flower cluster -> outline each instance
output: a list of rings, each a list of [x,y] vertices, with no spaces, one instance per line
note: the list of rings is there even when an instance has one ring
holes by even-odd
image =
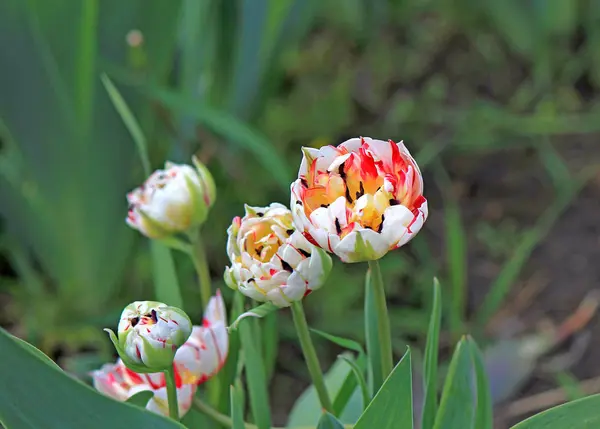
[[[206,308],[202,326],[194,326],[189,337],[176,351],[171,361],[175,374],[179,411],[180,417],[190,409],[197,386],[215,375],[223,365],[228,355],[229,344],[225,305],[219,292],[212,298]],[[161,372],[139,373],[132,370],[124,363],[123,359],[119,359],[115,364],[106,364],[100,369],[92,372],[94,387],[101,392],[122,402],[140,391],[150,391],[154,394],[145,408],[164,415],[168,415],[168,408],[165,375]],[[137,336],[148,343],[131,341],[131,347],[134,351],[126,356],[137,356],[142,363],[148,355],[170,348],[163,346],[162,340],[156,340],[157,333],[142,328]],[[140,311],[153,308],[152,304],[138,303]],[[173,334],[180,335],[163,326],[157,329]],[[150,323],[144,323],[139,320],[129,331],[140,325],[146,326]],[[127,312],[131,317],[130,322],[135,320],[136,315],[127,308]],[[155,317],[160,320],[164,314],[164,310]],[[122,318],[120,325],[125,325]],[[153,327],[160,326],[154,322]]]

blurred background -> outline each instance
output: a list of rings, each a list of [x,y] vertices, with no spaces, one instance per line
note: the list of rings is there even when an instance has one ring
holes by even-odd
[[[152,263],[147,240],[126,226],[126,193],[145,179],[136,146],[101,81],[104,74],[112,81],[142,126],[153,168],[161,167],[165,159],[186,163],[194,153],[210,168],[218,185],[218,199],[203,230],[214,284],[231,297],[223,282],[226,230],[233,216],[243,213],[243,204],[260,205],[289,201],[289,187],[301,159],[300,147],[336,144],[356,135],[404,141],[423,169],[431,216],[420,235],[401,250],[388,254],[381,263],[388,290],[395,350],[399,357],[408,344],[418,356],[423,347],[429,317],[433,276],[440,278],[445,304],[441,345],[446,358],[459,335],[470,332],[484,349],[494,392],[498,428],[571,398],[600,390],[600,327],[595,316],[600,276],[600,146],[600,3],[593,0],[142,0],[3,1],[0,7],[0,325],[42,349],[70,372],[81,375],[113,358],[113,349],[101,327],[114,326],[124,304],[154,296]],[[363,264],[337,265],[327,286],[305,300],[312,327],[363,342]],[[288,312],[284,311],[265,320],[265,337],[279,338],[279,346],[267,348],[275,422],[284,423],[295,398],[309,382]],[[192,265],[183,255],[172,253],[187,312],[198,322],[202,312]],[[334,361],[340,349],[315,338],[324,366]]]

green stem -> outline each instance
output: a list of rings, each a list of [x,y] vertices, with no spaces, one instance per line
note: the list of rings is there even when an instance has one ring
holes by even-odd
[[[369,261],[369,268],[371,271],[371,284],[373,289],[375,304],[377,311],[377,315],[378,335],[382,369],[382,375],[384,380],[392,372],[393,366],[393,361],[390,326],[385,294],[382,277],[378,260]]]
[[[193,404],[196,409],[210,418],[215,422],[230,428],[233,426],[232,419],[228,416],[219,412],[215,409],[198,398],[194,398]],[[245,422],[244,425],[245,429],[258,429],[258,426],[251,423]],[[306,427],[298,427],[295,429],[314,429],[313,425]],[[354,425],[344,425],[344,429],[352,429]],[[286,429],[281,427],[272,427],[272,429]]]
[[[167,393],[169,412],[169,416],[176,421],[179,421],[177,394],[176,384],[174,370],[172,366],[170,369],[164,371],[166,383]]]
[[[200,292],[202,303],[202,308],[205,308],[209,301],[212,293],[211,288],[211,280],[204,246],[200,232],[195,233],[190,235],[190,239],[192,243],[193,250],[191,256],[193,262],[199,279]]]
[[[313,384],[318,395],[322,408],[334,415],[333,407],[325,385],[323,376],[316,352],[310,336],[310,333],[301,301],[296,301],[291,305],[295,327],[298,334],[301,346],[308,369],[312,379]]]

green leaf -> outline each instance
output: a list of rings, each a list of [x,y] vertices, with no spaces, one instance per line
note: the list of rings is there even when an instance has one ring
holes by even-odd
[[[344,360],[350,366],[360,388],[361,393],[363,401],[363,409],[368,405],[370,401],[370,397],[367,385],[362,371],[355,361],[341,354],[338,358]]]
[[[316,334],[344,348],[358,352],[360,354],[364,354],[364,350],[362,346],[356,341],[344,338],[330,334],[326,333],[326,332],[311,328],[310,330]]]
[[[118,90],[106,74],[101,74],[101,80],[107,92],[112,103],[133,139],[140,157],[144,172],[147,177],[152,173],[148,152],[147,141],[138,123],[129,107]]]
[[[373,294],[373,289],[371,286],[371,274],[369,269],[366,274],[365,283],[365,291],[364,310],[365,320],[366,340],[370,373],[370,385],[373,392],[379,389],[383,382],[383,371],[381,365],[381,359],[379,345],[377,311]]]
[[[348,404],[354,400],[352,399],[358,397],[358,383],[355,376],[354,377],[353,372],[349,372],[342,384],[337,393],[333,398],[333,409],[336,416],[343,416],[344,411],[349,408]],[[363,373],[367,368],[367,360],[366,355],[362,354],[356,358],[356,364]],[[358,414],[353,422],[357,420],[360,414]],[[348,359],[349,355],[341,355]],[[364,403],[363,407],[367,405]]]
[[[564,404],[542,412],[512,427],[512,429],[590,429],[600,427],[600,393],[586,398]]]
[[[230,326],[230,330],[236,330],[242,320],[248,317],[262,318],[273,312],[281,309],[272,303],[267,302],[239,315],[236,319]]]
[[[144,390],[146,391],[141,391],[133,395],[126,400],[126,402],[143,408],[147,405],[148,401],[155,395],[152,391]]]
[[[184,307],[172,254],[170,249],[157,241],[151,240],[150,244],[152,259],[152,267],[154,282],[156,299],[168,305],[180,308]]]
[[[130,404],[118,402],[101,394],[90,387],[69,376],[53,365],[48,365],[39,355],[22,346],[5,331],[0,328],[0,348],[2,352],[2,365],[0,365],[0,377],[3,387],[0,391],[0,420],[6,429],[95,429],[137,427],[150,427],[158,429],[175,429],[184,427],[178,423]],[[35,392],[36,401],[32,401],[32,392]]]
[[[475,423],[474,428],[479,429],[493,429],[493,409],[491,393],[488,377],[486,371],[484,360],[480,349],[472,338],[468,336],[467,341],[470,350],[472,359],[475,370],[477,396],[475,416]]]
[[[343,424],[334,416],[328,412],[324,412],[319,420],[318,424],[316,429],[344,429]]]
[[[396,429],[400,428],[407,429],[413,429],[412,380],[411,355],[409,349],[404,356],[391,373],[386,380],[354,427],[354,429]]]
[[[262,330],[263,354],[265,363],[265,369],[268,381],[271,378],[275,370],[276,361],[278,352],[279,338],[279,327],[278,312],[273,312],[264,317],[264,319]]]
[[[183,308],[183,302],[171,253],[169,248],[158,242],[152,240],[150,244],[153,263],[153,273],[155,285],[155,295],[157,300],[176,307]],[[118,90],[114,85],[107,75],[103,74],[101,78],[105,88],[114,106],[132,137],[136,146],[146,176],[151,175],[151,167],[148,152],[147,141],[138,122],[130,109]]]
[[[241,395],[234,386],[230,386],[230,394],[231,414],[232,422],[231,429],[245,429],[244,416]]]
[[[201,103],[197,100],[175,92],[157,88],[147,87],[143,90],[148,96],[160,102],[173,111],[188,115],[216,134],[222,137],[239,148],[252,152],[265,169],[270,172],[281,187],[288,188],[291,180],[291,171],[286,161],[278,152],[271,142],[252,128],[228,113],[217,110]]]
[[[267,388],[267,383],[262,356],[255,338],[253,334],[252,324],[256,320],[248,320],[239,325],[239,331],[242,348],[245,360],[245,371],[249,394],[250,406],[254,420],[259,429],[270,429],[271,423],[269,400]]]
[[[458,428],[465,429],[474,429],[475,406],[473,394],[471,386],[471,373],[472,367],[471,362],[470,349],[465,338],[462,338],[458,344],[451,360],[440,403],[440,407],[435,420],[434,429]]]
[[[331,398],[337,398],[334,401],[334,408],[341,421],[345,423],[354,423],[360,414],[355,412],[360,408],[360,394],[357,388],[357,383],[351,369],[345,361],[338,359],[330,368],[324,376],[326,387]],[[310,385],[300,396],[295,403],[290,413],[287,426],[291,428],[302,426],[312,426],[316,425],[322,413],[322,409],[313,385]],[[339,405],[338,403],[339,408],[335,408],[339,396],[345,396]],[[355,407],[345,406],[350,402],[357,404]],[[364,368],[364,359],[362,363],[356,362]],[[351,353],[346,353],[345,356],[351,358]],[[347,391],[343,390],[349,386],[351,388]],[[359,402],[352,402],[354,398]]]
[[[40,350],[31,344],[15,336],[10,336],[19,344],[26,349],[34,354],[42,360],[43,362],[60,369],[60,368],[53,360]]]
[[[437,376],[438,362],[439,336],[441,321],[441,305],[442,301],[441,294],[441,289],[437,278],[434,278],[433,290],[433,303],[431,316],[428,330],[424,360],[424,382],[425,386],[424,403],[422,413],[422,429],[432,429],[438,405],[437,400]]]

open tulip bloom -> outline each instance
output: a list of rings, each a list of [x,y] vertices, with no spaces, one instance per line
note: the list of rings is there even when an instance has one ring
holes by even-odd
[[[173,234],[185,232],[195,226],[202,224],[205,220],[216,196],[216,188],[211,175],[204,165],[194,158],[195,167],[167,162],[164,170],[157,170],[140,186],[127,195],[129,209],[126,221],[131,226],[150,238],[164,238]]]
[[[212,297],[205,311],[203,322],[202,326],[194,326],[187,341],[177,349],[172,364],[176,382],[179,413],[180,417],[189,410],[198,385],[205,382],[217,373],[223,365],[228,355],[229,343],[228,334],[226,326],[226,312],[223,300],[218,291],[216,296]],[[116,363],[104,365],[101,369],[92,372],[94,387],[101,392],[118,400],[124,401],[133,395],[141,391],[150,391],[154,394],[145,408],[164,415],[169,415],[165,374],[161,372],[151,373],[137,373],[128,368],[120,358]]]
[[[232,265],[225,270],[224,278],[228,286],[259,302],[270,302],[279,307],[287,307],[323,285],[332,267],[331,259],[327,253],[310,243],[299,233],[294,230],[292,223],[292,215],[289,209],[281,204],[274,203],[266,207],[256,207],[246,206],[244,218],[235,217],[228,231],[227,253]]]
[[[291,206],[295,226],[312,243],[338,256],[344,262],[356,262],[379,259],[389,251],[407,243],[419,232],[428,215],[427,201],[423,196],[423,180],[418,166],[402,142],[385,141],[368,138],[353,138],[337,146],[326,146],[319,149],[303,148],[304,154],[297,179],[291,186]]]

